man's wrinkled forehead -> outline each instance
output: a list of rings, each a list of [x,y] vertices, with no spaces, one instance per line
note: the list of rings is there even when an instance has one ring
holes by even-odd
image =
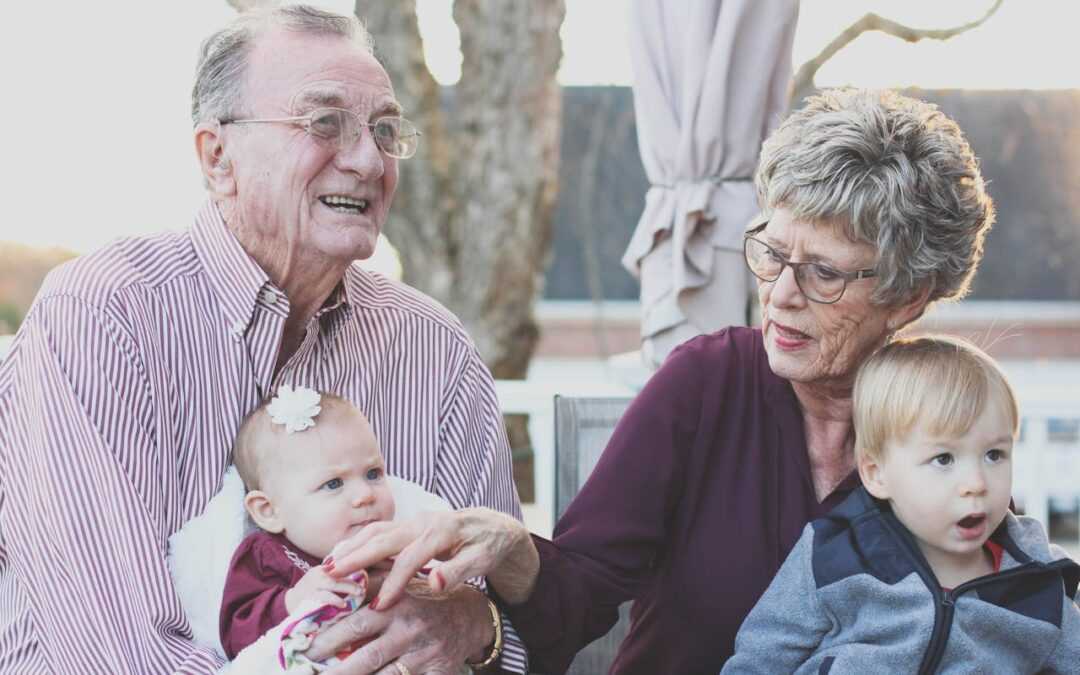
[[[388,74],[376,58],[364,47],[346,38],[302,33],[281,29],[269,29],[256,39],[248,60],[246,93],[253,96],[276,92],[294,108],[299,106],[385,109],[386,114],[399,112],[401,107],[397,101]]]
[[[364,109],[356,112],[369,112],[372,118],[387,115],[402,115],[402,107],[390,91],[380,92],[350,92],[348,87],[341,83],[322,83],[304,89],[297,93],[291,101],[291,108],[296,112],[323,107],[330,107],[354,110],[359,107]]]

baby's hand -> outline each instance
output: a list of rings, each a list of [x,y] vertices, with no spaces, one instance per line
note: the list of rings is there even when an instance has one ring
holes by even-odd
[[[323,565],[311,568],[285,595],[285,604],[287,612],[291,615],[301,608],[312,609],[329,604],[343,609],[347,605],[340,595],[356,595],[362,598],[365,591],[365,585],[349,579],[336,579],[328,575]]]

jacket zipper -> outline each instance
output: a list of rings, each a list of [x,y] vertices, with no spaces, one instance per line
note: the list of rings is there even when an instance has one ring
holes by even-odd
[[[1042,571],[1042,566],[1034,562],[1028,562],[1008,570],[977,578],[964,583],[948,592],[944,592],[936,584],[931,587],[937,601],[938,612],[936,612],[934,629],[919,672],[926,675],[934,675],[944,655],[955,610],[956,597],[981,585],[1026,574],[1030,571]]]
[[[1025,574],[1032,570],[1040,571],[1055,564],[1045,564],[1029,561],[1011,569],[971,580],[945,593],[942,589],[924,557],[917,549],[907,533],[899,531],[890,518],[886,517],[881,520],[892,531],[896,538],[907,551],[915,565],[917,572],[934,597],[935,605],[935,616],[931,637],[918,671],[919,675],[934,675],[944,654],[952,623],[957,596],[979,585],[1004,578]]]
[[[1065,568],[1072,563],[1068,559],[1063,559],[1046,563],[1035,561],[1031,561],[1009,569],[980,577],[966,582],[946,593],[936,586],[931,586],[940,611],[936,613],[933,633],[920,669],[920,674],[934,675],[944,655],[947,642],[951,629],[956,600],[959,596],[977,587],[1013,577],[1050,572]]]

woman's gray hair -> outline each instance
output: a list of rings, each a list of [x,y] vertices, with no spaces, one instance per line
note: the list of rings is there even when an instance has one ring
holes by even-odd
[[[851,239],[876,246],[878,281],[872,300],[880,304],[901,304],[928,288],[930,301],[963,297],[982,255],[984,239],[994,220],[994,211],[974,154],[957,124],[933,105],[892,92],[844,89],[827,91],[808,99],[805,107],[789,116],[764,144],[755,178],[759,200],[766,213],[781,207],[790,210],[796,218],[810,223],[840,225]]]
[[[231,23],[208,37],[201,46],[192,95],[192,117],[194,123],[229,118],[238,113],[248,57],[258,36],[267,29],[277,27],[305,34],[339,36],[352,41],[373,54],[373,43],[370,33],[356,17],[339,15],[304,5],[292,5],[251,11],[240,14]]]

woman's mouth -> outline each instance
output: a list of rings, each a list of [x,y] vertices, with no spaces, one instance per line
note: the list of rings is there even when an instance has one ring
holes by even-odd
[[[801,348],[811,340],[810,336],[800,331],[772,321],[771,325],[774,332],[774,342],[780,349],[787,350],[795,350]]]
[[[985,532],[987,524],[987,517],[985,513],[977,513],[966,516],[956,523],[961,538],[965,540],[972,540],[981,538]]]

